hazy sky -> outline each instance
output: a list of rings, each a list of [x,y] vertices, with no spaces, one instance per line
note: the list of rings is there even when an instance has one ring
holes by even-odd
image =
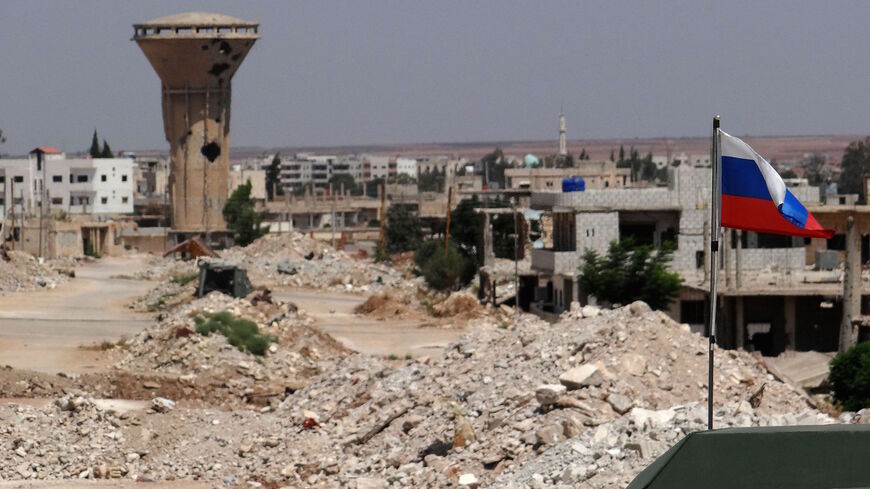
[[[0,125],[8,139],[0,152],[23,153],[39,144],[57,145],[68,152],[87,148],[94,127],[117,149],[168,148],[163,135],[158,78],[131,38],[133,23],[181,11],[208,10],[260,22],[261,37],[233,80],[232,146],[275,146],[555,139],[560,104],[568,117],[569,138],[707,135],[712,114],[722,113],[724,129],[736,134],[870,134],[870,37],[867,32],[870,2],[768,1],[595,1],[405,1],[211,2],[155,1],[141,2],[0,0]]]

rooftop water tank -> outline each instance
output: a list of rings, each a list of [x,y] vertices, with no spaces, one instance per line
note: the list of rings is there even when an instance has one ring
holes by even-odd
[[[564,178],[562,181],[562,192],[580,192],[585,190],[585,182],[583,178],[577,177],[571,177],[569,178]]]

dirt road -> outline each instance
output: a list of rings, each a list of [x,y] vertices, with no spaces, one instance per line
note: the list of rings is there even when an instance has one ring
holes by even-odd
[[[380,321],[357,316],[353,312],[353,308],[362,303],[366,297],[300,289],[281,289],[273,291],[273,295],[280,300],[293,302],[317,320],[317,327],[336,338],[350,348],[363,353],[378,355],[393,355],[402,357],[408,354],[415,356],[439,356],[446,345],[465,333],[460,329],[448,329],[426,326],[425,322],[417,321]]]
[[[101,367],[103,355],[98,352],[82,349],[82,345],[98,344],[103,341],[115,341],[122,337],[134,334],[149,324],[149,316],[131,311],[125,306],[131,299],[144,293],[154,284],[146,281],[111,278],[115,275],[129,272],[144,265],[145,257],[125,257],[121,258],[104,258],[93,263],[83,265],[76,270],[76,278],[56,289],[13,294],[0,297],[0,365],[9,365],[15,368],[52,373],[62,372],[71,373],[91,372]]]

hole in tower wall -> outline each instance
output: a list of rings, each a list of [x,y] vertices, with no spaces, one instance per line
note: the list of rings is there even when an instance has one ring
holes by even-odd
[[[202,155],[206,157],[210,162],[214,162],[221,154],[221,148],[217,143],[213,142],[209,142],[201,147],[201,151]]]
[[[222,73],[229,68],[230,65],[226,63],[216,63],[215,65],[214,63],[208,73],[214,75],[214,76],[218,76]]]
[[[207,44],[203,44],[201,47],[202,50],[204,51],[208,49],[208,45]]]
[[[232,52],[232,48],[229,43],[226,42],[226,41],[222,41],[219,48],[219,53],[226,55],[230,54]]]
[[[231,58],[233,61],[237,61],[240,58],[240,54],[236,54],[231,57]]]

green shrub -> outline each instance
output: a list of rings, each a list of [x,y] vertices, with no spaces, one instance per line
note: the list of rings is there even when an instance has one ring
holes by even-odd
[[[464,254],[457,248],[451,244],[446,254],[443,248],[443,242],[437,241],[442,247],[426,246],[427,250],[434,251],[428,258],[424,260],[421,272],[428,285],[434,289],[441,291],[457,290],[471,281],[476,271],[475,262]]]
[[[584,292],[593,295],[601,301],[625,305],[637,300],[642,300],[654,309],[663,309],[678,296],[682,285],[682,280],[678,273],[668,270],[667,265],[671,258],[675,248],[670,242],[664,243],[660,250],[656,251],[649,245],[637,245],[631,237],[618,242],[611,242],[606,256],[600,256],[595,250],[587,250],[583,257],[584,263],[580,268],[579,284]]]
[[[870,342],[864,342],[856,345],[844,352],[837,354],[831,361],[829,378],[833,387],[834,399],[840,403],[846,411],[857,411],[866,407],[870,407]]]
[[[212,333],[217,332],[224,335],[229,343],[240,350],[261,356],[265,354],[270,343],[278,341],[272,336],[260,333],[257,324],[251,321],[237,317],[226,311],[222,311],[211,314],[205,313],[194,318],[196,332],[204,336],[208,336]]]

